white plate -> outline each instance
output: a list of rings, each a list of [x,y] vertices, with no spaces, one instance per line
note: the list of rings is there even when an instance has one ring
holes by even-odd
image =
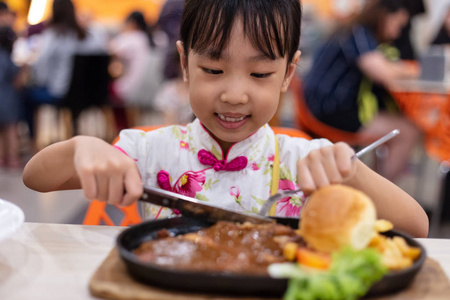
[[[21,226],[24,221],[24,214],[21,208],[10,202],[0,199],[0,241],[4,240],[11,235]]]

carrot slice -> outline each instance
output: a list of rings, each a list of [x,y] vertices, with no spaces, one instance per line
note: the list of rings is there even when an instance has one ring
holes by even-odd
[[[296,257],[297,255],[297,262],[301,264],[312,268],[321,269],[328,269],[330,265],[332,260],[330,255],[316,252],[312,250],[308,249],[304,247],[301,247],[297,249]]]

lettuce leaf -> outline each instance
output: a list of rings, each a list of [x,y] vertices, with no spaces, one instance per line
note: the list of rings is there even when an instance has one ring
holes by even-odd
[[[351,248],[346,248],[333,254],[333,260],[329,270],[325,272],[311,272],[299,265],[295,271],[284,266],[284,273],[289,277],[288,288],[284,296],[284,300],[350,300],[357,299],[366,294],[372,284],[381,279],[387,272],[387,268],[382,265],[381,260],[381,255],[374,249],[366,249],[358,251]]]

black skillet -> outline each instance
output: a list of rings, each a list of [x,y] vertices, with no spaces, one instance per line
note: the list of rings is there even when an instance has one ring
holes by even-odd
[[[267,297],[281,297],[287,288],[287,279],[276,279],[266,276],[245,275],[215,272],[197,272],[165,268],[157,265],[141,261],[133,252],[141,243],[157,238],[157,232],[164,228],[176,235],[192,232],[210,226],[214,223],[182,216],[165,219],[144,222],[124,230],[117,238],[117,246],[121,257],[130,275],[137,280],[155,286],[179,291],[233,295],[247,295]],[[390,236],[403,236],[408,244],[421,249],[421,254],[411,267],[400,271],[391,272],[383,277],[380,281],[374,284],[368,292],[367,296],[379,296],[395,292],[405,288],[409,285],[422,266],[426,258],[426,253],[424,247],[412,238],[397,231],[390,231],[384,234]],[[279,223],[297,228],[299,219],[285,218],[273,218]]]

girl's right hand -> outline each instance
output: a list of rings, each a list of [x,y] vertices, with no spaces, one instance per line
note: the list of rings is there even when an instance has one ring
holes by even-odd
[[[111,145],[100,139],[84,136],[80,136],[75,138],[76,139],[73,158],[74,162],[74,167],[85,195],[89,199],[95,199],[112,204],[124,206],[130,205],[136,201],[143,194],[143,185],[137,165],[132,159]]]
[[[356,165],[353,158],[355,154],[354,150],[348,145],[342,142],[335,143],[337,144],[313,150],[304,158],[299,161],[297,165],[298,171],[298,181],[300,187],[306,195],[309,195],[321,187],[333,184],[345,183],[355,175],[356,169]]]

